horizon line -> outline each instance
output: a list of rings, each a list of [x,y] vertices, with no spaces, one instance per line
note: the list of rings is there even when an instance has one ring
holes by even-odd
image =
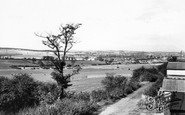
[[[124,50],[120,49],[120,50],[111,49],[109,50],[72,50],[69,52],[81,51],[85,51],[83,52],[88,51],[120,51],[133,52],[169,52],[167,53],[174,52],[179,52],[184,50],[176,51],[151,51],[137,50]],[[0,47],[0,49],[8,49],[21,50],[34,51],[38,51],[45,52],[49,51],[50,52],[54,52],[55,50],[50,49],[52,50],[45,50],[41,49],[43,50],[36,49],[22,48],[8,47]],[[63,52],[62,50],[61,52]]]

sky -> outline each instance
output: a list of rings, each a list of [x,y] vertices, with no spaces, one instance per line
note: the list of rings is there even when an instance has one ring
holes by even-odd
[[[178,51],[185,50],[185,0],[0,0],[0,47],[6,47],[21,48],[42,50],[48,48],[42,44],[42,38],[37,37],[34,33],[51,33],[55,34],[59,32],[59,28],[61,24],[64,25],[70,23],[82,23],[81,27],[76,32],[75,39],[79,42],[73,46],[73,50],[121,50],[144,51]]]

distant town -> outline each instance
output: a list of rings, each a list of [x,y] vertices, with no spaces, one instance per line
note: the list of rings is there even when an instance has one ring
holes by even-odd
[[[110,50],[108,51],[73,51],[69,52],[67,56],[66,55],[66,60],[71,61],[71,60],[90,61],[102,61],[106,63],[107,64],[130,64],[128,63],[136,64],[140,63],[141,64],[145,64],[150,63],[148,64],[157,63],[161,63],[166,62],[172,60],[185,61],[184,51],[174,52],[152,52],[138,51],[134,51],[114,50]],[[49,57],[55,57],[54,52],[55,51],[49,50],[33,50],[29,49],[13,48],[0,48],[0,59],[41,59]]]

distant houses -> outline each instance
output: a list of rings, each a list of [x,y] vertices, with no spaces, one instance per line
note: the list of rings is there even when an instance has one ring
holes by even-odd
[[[67,57],[66,55],[66,60],[70,61],[73,60],[78,60],[85,61],[83,60],[91,61],[100,60],[98,61],[112,60],[113,58],[112,64],[122,64],[126,63],[137,64],[145,64],[150,63],[148,64],[166,62],[171,57],[177,57],[177,60],[180,61],[185,61],[185,56],[183,51],[179,52],[149,52],[131,51],[125,51],[119,50],[117,51],[111,50],[109,51],[74,51],[68,52]],[[11,48],[0,48],[0,59],[33,59],[31,58],[39,59],[43,59],[44,56],[50,56],[55,58],[54,51],[50,50],[31,50],[27,49]],[[61,55],[62,57],[62,53],[61,51]]]
[[[41,69],[41,67],[37,66],[31,66],[29,67],[23,66],[19,67],[18,68],[22,69],[26,69],[30,70],[31,69],[32,70],[37,69]]]
[[[14,69],[19,69],[23,70],[27,69],[30,70],[41,69],[41,67],[36,65],[28,65],[30,66],[26,65],[12,65],[11,67]]]
[[[20,54],[15,54],[11,53],[13,54],[7,53],[1,53],[0,55],[0,59],[10,59],[14,57],[14,56],[18,56]]]

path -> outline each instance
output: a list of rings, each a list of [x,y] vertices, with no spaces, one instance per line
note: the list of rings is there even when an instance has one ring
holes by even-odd
[[[144,90],[153,84],[151,83],[149,83],[145,85],[140,88],[132,94],[127,97],[122,99],[116,103],[112,105],[111,105],[104,110],[104,111],[99,114],[101,115],[131,115],[131,112],[135,111],[136,109],[137,111],[137,104],[138,102],[141,98],[141,96]],[[133,112],[133,115],[137,115],[136,113],[134,114]]]

